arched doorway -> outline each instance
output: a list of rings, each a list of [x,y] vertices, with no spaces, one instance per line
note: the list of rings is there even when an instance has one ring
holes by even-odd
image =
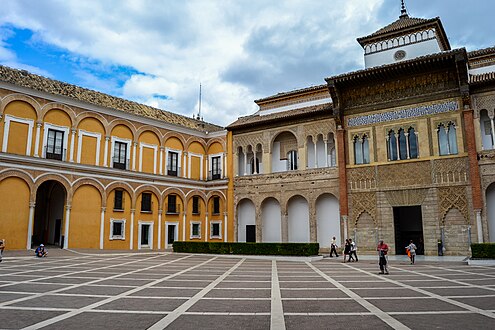
[[[274,198],[267,198],[262,204],[262,242],[282,242],[281,227],[282,229],[281,220],[281,210],[279,202]]]
[[[487,210],[486,212],[488,228],[489,238],[489,242],[495,242],[495,183],[492,183],[488,188],[486,192],[486,204]]]
[[[329,248],[332,237],[336,237],[337,245],[340,246],[341,242],[341,231],[340,222],[339,203],[336,197],[330,194],[326,194],[319,196],[316,202],[317,231],[317,241],[321,248]]]
[[[63,238],[62,229],[64,214],[64,209],[66,202],[67,193],[63,185],[56,181],[50,180],[41,184],[37,190],[36,195],[36,203],[33,228],[32,245],[33,247],[42,243],[46,244],[63,246]]]
[[[239,202],[237,209],[238,227],[238,242],[256,242],[256,219],[255,221],[256,213],[255,206],[252,201],[247,199],[244,199]]]
[[[287,209],[288,211],[288,241],[292,243],[306,243],[310,241],[309,211],[308,201],[303,196],[294,196],[289,200]]]

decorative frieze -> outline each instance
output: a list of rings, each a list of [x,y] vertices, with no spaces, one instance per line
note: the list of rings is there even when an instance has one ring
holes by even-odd
[[[411,118],[448,112],[459,110],[459,103],[456,101],[451,101],[443,103],[427,105],[410,108],[387,112],[354,117],[347,119],[347,126],[351,127],[376,124],[377,123],[393,121]]]

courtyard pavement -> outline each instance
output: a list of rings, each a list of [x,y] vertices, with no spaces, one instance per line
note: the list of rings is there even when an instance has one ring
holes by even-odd
[[[295,261],[184,254],[163,252],[159,253],[124,253],[120,254],[54,253],[47,258],[11,254],[0,265],[0,329],[101,329],[371,329],[395,328],[400,329],[495,329],[495,266],[469,266],[464,262],[419,261],[415,266],[403,260],[390,261],[390,275],[378,275],[377,260],[366,259],[351,263],[342,263],[340,258],[307,259]]]

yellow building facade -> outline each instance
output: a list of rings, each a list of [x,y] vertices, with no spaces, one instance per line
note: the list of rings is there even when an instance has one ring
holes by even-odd
[[[0,195],[4,199],[0,206],[0,238],[5,238],[9,249],[29,249],[41,243],[68,248],[113,249],[124,250],[169,248],[174,241],[232,241],[233,229],[229,224],[229,205],[227,169],[227,132],[221,127],[140,104],[6,67],[0,67]]]

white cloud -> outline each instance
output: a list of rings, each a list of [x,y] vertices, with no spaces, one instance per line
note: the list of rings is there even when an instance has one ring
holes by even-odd
[[[87,57],[111,66],[119,65],[134,68],[140,74],[133,74],[117,92],[114,83],[108,84],[82,72],[78,73],[82,81],[92,80],[95,87],[111,93],[189,116],[198,111],[198,84],[203,83],[203,115],[205,120],[226,126],[239,116],[250,114],[256,110],[253,100],[279,92],[323,83],[326,76],[362,68],[362,51],[355,38],[369,34],[398,18],[399,4],[390,0],[329,0],[267,2],[263,0],[239,1],[176,1],[134,0],[36,1],[4,1],[0,15],[0,26],[7,24],[32,30],[35,39],[71,52],[77,56]],[[2,44],[0,38],[0,61],[19,67],[14,53]]]

